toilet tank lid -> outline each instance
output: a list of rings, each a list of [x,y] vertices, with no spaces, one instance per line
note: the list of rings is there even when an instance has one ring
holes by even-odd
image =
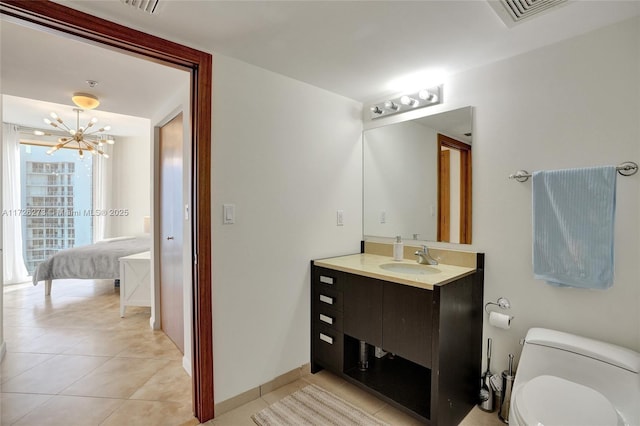
[[[608,343],[588,338],[554,330],[541,328],[531,328],[528,332],[525,340],[527,344],[532,344],[551,347],[572,352],[599,360],[630,371],[634,373],[640,373],[640,353],[636,352],[632,350]]]

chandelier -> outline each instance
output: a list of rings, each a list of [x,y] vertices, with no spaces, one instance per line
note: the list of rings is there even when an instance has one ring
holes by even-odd
[[[60,137],[57,144],[47,151],[49,155],[70,144],[68,148],[77,149],[80,159],[84,158],[85,150],[94,155],[99,155],[105,158],[109,158],[108,154],[104,152],[103,148],[104,144],[113,145],[114,141],[112,138],[100,135],[103,132],[108,131],[112,128],[108,125],[92,131],[90,130],[98,121],[97,117],[91,118],[85,126],[81,128],[79,114],[85,110],[78,108],[74,108],[76,115],[76,124],[75,129],[68,126],[63,121],[55,112],[51,112],[50,116],[53,120],[47,118],[43,118],[45,123],[70,135]],[[78,106],[84,107],[88,109],[93,109],[99,105],[99,101],[95,96],[83,93],[76,93],[72,98],[73,102]],[[45,133],[39,132],[35,133],[39,135]]]

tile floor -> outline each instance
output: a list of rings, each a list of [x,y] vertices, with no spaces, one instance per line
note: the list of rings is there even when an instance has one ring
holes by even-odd
[[[119,294],[111,281],[90,281],[68,280],[53,283],[52,297],[44,297],[43,286],[24,285],[7,287],[4,294],[4,322],[7,353],[0,370],[1,425],[32,426],[51,425],[186,426],[199,424],[191,413],[191,380],[181,367],[182,355],[164,333],[148,329],[149,308],[128,307],[125,319],[119,318]],[[253,426],[251,415],[310,383],[318,385],[392,425],[419,425],[417,421],[331,373],[324,371],[314,375],[308,375],[206,423],[210,426]],[[502,426],[496,413],[485,413],[476,408],[462,421],[462,426]]]

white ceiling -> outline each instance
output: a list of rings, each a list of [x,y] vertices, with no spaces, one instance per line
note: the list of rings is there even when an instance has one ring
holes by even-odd
[[[57,35],[40,31],[10,22],[2,21],[0,27],[0,70],[3,99],[3,121],[36,128],[48,128],[43,119],[53,110],[71,127],[76,128],[76,116],[71,98],[73,92],[89,92],[98,97],[101,103],[97,110],[82,113],[80,119],[83,126],[92,116],[98,118],[100,125],[111,124],[113,136],[129,136],[149,133],[149,119],[180,89],[188,91],[189,73],[182,71]],[[85,82],[89,79],[98,81],[98,85],[92,88]],[[144,118],[148,120],[136,119],[130,116]]]
[[[414,73],[438,69],[453,74],[522,53],[608,25],[640,14],[640,1],[571,1],[509,29],[486,1],[341,1],[194,1],[160,0],[158,14],[151,15],[124,5],[121,1],[58,0],[62,4],[149,33],[205,51],[227,55],[365,103],[380,100],[401,90],[388,86],[391,81]],[[186,73],[67,39],[2,22],[2,93],[68,105],[71,92],[90,91],[102,99],[100,110],[149,118]],[[89,90],[85,83],[88,78],[101,82],[94,90]]]

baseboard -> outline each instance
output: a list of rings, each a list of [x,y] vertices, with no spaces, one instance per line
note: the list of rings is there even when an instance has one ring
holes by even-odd
[[[192,366],[190,357],[184,356],[183,355],[182,361],[182,365],[184,369],[188,374],[188,375],[192,377]]]
[[[278,388],[293,382],[310,373],[310,364],[308,363],[278,376],[272,380],[219,403],[215,404],[215,416],[217,417],[225,413],[241,406],[247,403],[257,399],[266,394]]]
[[[4,358],[4,357],[6,353],[6,343],[7,342],[3,341],[2,342],[0,345],[0,364]]]

